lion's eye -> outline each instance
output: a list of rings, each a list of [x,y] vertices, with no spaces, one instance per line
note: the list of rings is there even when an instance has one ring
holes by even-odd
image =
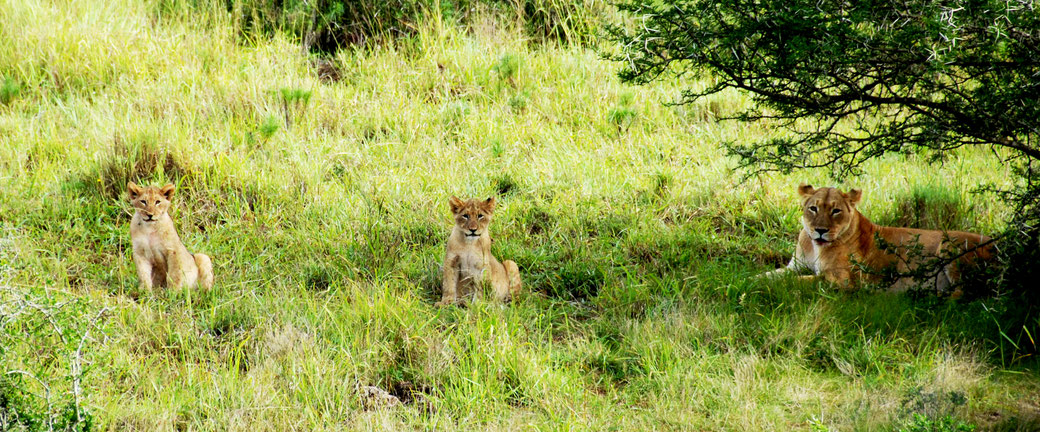
[[[810,206],[809,209],[811,212],[816,213],[818,210],[819,209],[815,206]]]
[[[841,211],[840,209],[833,209],[832,211],[832,215],[836,215],[842,212]]]
[[[146,204],[146,201],[144,200],[140,200],[140,203],[145,204]]]
[[[469,215],[463,215],[463,217],[465,220],[469,220]]]
[[[483,214],[479,214],[478,217],[478,219],[483,219],[484,217],[484,215]]]
[[[157,205],[158,205],[162,202],[158,200],[154,203]]]

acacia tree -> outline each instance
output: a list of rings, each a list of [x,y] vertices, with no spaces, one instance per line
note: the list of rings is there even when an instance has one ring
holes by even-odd
[[[755,105],[729,118],[747,122],[767,121],[790,131],[784,137],[755,142],[732,142],[723,144],[746,175],[809,168],[828,168],[839,178],[858,173],[863,162],[891,153],[913,153],[941,159],[962,146],[983,146],[993,149],[998,163],[1011,165],[1019,180],[1015,188],[999,192],[1014,205],[1014,217],[1002,248],[1016,273],[1002,273],[1002,284],[1021,294],[1008,304],[1029,306],[1017,319],[1037,325],[1033,306],[1038,302],[1034,285],[1040,274],[1035,263],[1040,256],[1040,100],[1040,6],[1032,0],[674,0],[619,0],[618,7],[628,18],[606,29],[619,48],[608,56],[620,62],[622,80],[642,85],[669,73],[691,78],[678,103],[687,103],[732,88],[750,95]]]
[[[1002,162],[1016,164],[1027,183],[1036,177],[1030,167],[1040,161],[1040,7],[1030,0],[933,1],[929,0],[822,1],[818,0],[677,0],[622,0],[617,6],[631,18],[627,24],[607,28],[621,49],[611,57],[623,63],[622,80],[644,84],[670,72],[703,79],[707,87],[685,90],[679,103],[689,103],[732,87],[748,93],[757,104],[732,118],[743,121],[772,121],[794,133],[786,137],[751,143],[726,143],[726,147],[748,173],[826,167],[840,177],[856,172],[864,161],[889,153],[924,153],[939,159],[958,147],[977,145],[993,147]],[[1031,182],[1018,193],[1039,191]]]

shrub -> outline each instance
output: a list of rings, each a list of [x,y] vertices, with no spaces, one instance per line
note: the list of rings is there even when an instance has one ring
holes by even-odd
[[[899,430],[899,432],[972,432],[977,428],[973,425],[952,419],[949,415],[938,419],[932,419],[923,415],[917,414],[907,425]]]
[[[8,105],[21,94],[22,86],[19,82],[8,76],[4,76],[2,85],[0,85],[0,104]]]

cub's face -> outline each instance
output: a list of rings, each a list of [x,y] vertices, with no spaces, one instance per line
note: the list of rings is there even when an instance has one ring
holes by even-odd
[[[802,218],[803,226],[806,232],[816,245],[823,246],[833,242],[847,230],[854,217],[855,206],[860,200],[862,193],[857,189],[852,189],[846,194],[835,188],[828,187],[815,189],[810,185],[803,184],[799,188],[799,193],[802,198]]]
[[[487,231],[495,205],[495,198],[489,198],[483,201],[474,199],[463,201],[456,197],[452,196],[450,200],[450,207],[455,219],[456,227],[464,236],[465,240],[470,241],[474,241]]]
[[[158,221],[162,215],[168,211],[175,188],[172,184],[168,184],[162,187],[152,186],[143,187],[130,182],[128,185],[128,198],[136,210],[141,216],[141,220],[147,223],[152,223]]]

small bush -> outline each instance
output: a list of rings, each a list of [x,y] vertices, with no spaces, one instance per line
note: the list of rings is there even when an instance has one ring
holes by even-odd
[[[976,430],[976,426],[956,420],[948,416],[944,416],[938,419],[934,419],[918,414],[916,414],[912,420],[904,427],[899,429],[900,432],[971,432]]]
[[[500,158],[505,152],[505,148],[503,144],[500,139],[493,139],[491,142],[491,149],[490,147],[492,157],[496,158]]]
[[[267,116],[264,120],[258,127],[258,131],[262,139],[266,141],[270,139],[276,133],[279,128],[278,120],[273,116]]]
[[[526,109],[529,102],[530,98],[529,92],[523,91],[510,96],[507,102],[508,106],[513,110],[518,112],[522,112]]]
[[[305,111],[313,92],[297,88],[281,88],[278,92],[282,104],[286,127],[291,127],[293,117],[301,114]]]
[[[91,368],[69,370],[64,367],[80,356],[90,356],[95,346],[80,347],[79,340],[90,342],[88,335],[96,336],[105,325],[103,311],[95,312],[94,307],[78,298],[62,299],[36,291],[20,291],[12,287],[5,287],[8,295],[0,303],[0,358],[4,373],[0,373],[0,429],[5,430],[86,432],[94,429],[94,417],[73,394],[74,380],[82,380],[84,392],[93,388]]]
[[[22,86],[18,81],[8,76],[5,76],[2,85],[0,85],[0,104],[8,105],[21,94]]]
[[[519,58],[515,55],[511,54],[505,54],[499,58],[491,70],[500,82],[505,82],[515,86],[516,83],[516,78],[519,70],[520,64]]]

